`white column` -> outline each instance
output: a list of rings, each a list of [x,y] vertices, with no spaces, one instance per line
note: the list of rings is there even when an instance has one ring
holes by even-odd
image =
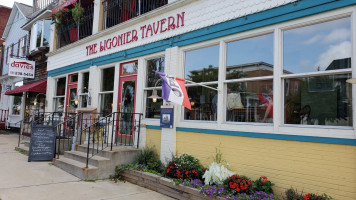
[[[277,28],[274,32],[274,67],[273,72],[274,76],[273,83],[273,113],[277,113],[273,116],[274,129],[274,133],[279,132],[279,130],[280,126],[284,123],[283,120],[284,120],[283,101],[284,97],[283,96],[284,87],[283,83],[281,79],[281,75],[283,74],[283,69],[282,62],[283,64],[283,59],[282,46],[283,48],[282,39],[282,32],[281,30]]]
[[[54,94],[56,90],[54,87],[55,87],[55,79],[52,77],[47,77],[47,83],[46,96],[46,100],[47,104],[46,102],[45,107],[46,112],[52,112],[54,111],[53,106],[53,98],[55,94]]]
[[[100,86],[101,76],[100,69],[96,66],[91,66],[89,69],[89,84],[88,88],[91,96],[91,105],[87,107],[97,108],[98,110],[99,106],[98,104],[99,102],[99,98],[98,93],[100,90]]]
[[[144,106],[146,99],[145,100],[144,90],[146,77],[146,73],[145,66],[146,66],[145,62],[146,62],[144,58],[139,58],[138,61],[137,79],[136,92],[136,98],[135,106],[136,104],[135,111],[137,113],[144,113]],[[138,142],[137,138],[139,137],[135,136],[135,145],[139,142],[139,149],[145,147],[146,137],[146,130],[144,122],[143,124],[141,118],[141,124],[140,131],[139,140]],[[136,116],[136,120],[140,120],[137,118],[140,116]]]
[[[94,5],[93,22],[93,27],[92,34],[95,34],[99,32],[99,20],[101,19],[100,15],[101,1],[102,0],[94,0]]]
[[[178,121],[178,117],[181,111],[181,106],[177,105],[174,105],[174,121],[173,128],[162,128],[161,135],[161,149],[160,158],[163,163],[167,162],[166,161],[171,159],[172,155],[176,155],[176,126]],[[178,70],[180,66],[179,52],[179,48],[178,47],[174,47],[172,48],[166,49],[165,54],[165,73],[174,76],[182,77],[181,73],[179,73],[180,71]]]

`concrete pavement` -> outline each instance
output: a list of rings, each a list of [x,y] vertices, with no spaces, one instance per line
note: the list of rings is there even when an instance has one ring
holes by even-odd
[[[156,200],[171,199],[171,198],[145,188],[140,187],[127,182],[125,183],[122,182],[114,183],[108,180],[102,180],[94,182],[89,182],[81,181],[77,178],[69,174],[54,166],[49,162],[27,162],[27,157],[13,149],[17,144],[17,135],[8,135],[0,134],[0,200],[63,200],[110,200],[133,199],[145,199]]]

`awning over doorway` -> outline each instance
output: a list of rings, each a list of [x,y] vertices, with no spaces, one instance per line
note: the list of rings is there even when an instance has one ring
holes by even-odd
[[[44,81],[34,82],[36,83],[27,84],[5,92],[5,95],[8,95],[21,96],[23,92],[33,92],[42,93],[46,93],[47,82],[45,79]]]

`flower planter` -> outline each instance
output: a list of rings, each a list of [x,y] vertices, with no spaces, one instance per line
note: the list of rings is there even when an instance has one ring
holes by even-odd
[[[173,181],[164,177],[144,172],[140,172],[132,170],[125,170],[119,173],[122,179],[134,184],[150,189],[173,198],[180,199],[196,199],[200,200],[207,199],[213,199],[220,200],[224,198],[217,197],[211,198],[213,197],[207,197],[201,194],[200,190],[181,185],[175,185]]]
[[[69,29],[70,42],[74,42],[78,40],[78,28],[73,28]]]

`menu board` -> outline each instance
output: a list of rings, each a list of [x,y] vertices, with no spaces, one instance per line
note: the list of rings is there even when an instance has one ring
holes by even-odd
[[[56,131],[55,126],[43,125],[33,125],[31,131],[31,135],[29,153],[28,162],[35,161],[51,161],[54,157],[55,151],[56,135]]]

